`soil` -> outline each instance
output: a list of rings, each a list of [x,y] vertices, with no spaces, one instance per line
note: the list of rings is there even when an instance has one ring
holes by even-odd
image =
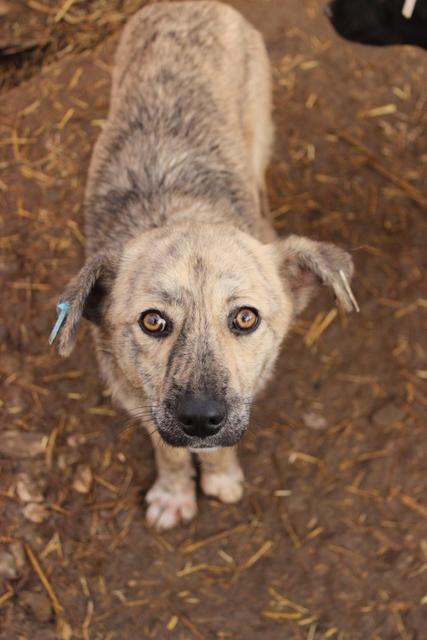
[[[121,2],[95,2],[98,14],[87,27],[94,3],[20,2],[1,1],[5,31],[0,45],[19,44],[20,30],[12,25],[37,24],[37,33],[65,39],[44,58],[28,59],[24,81],[9,55],[2,58],[8,80],[0,97],[1,300],[0,567],[0,640],[47,640],[61,638],[128,640],[143,638],[276,640],[424,640],[427,636],[426,310],[427,178],[426,124],[427,75],[426,54],[412,48],[375,49],[342,42],[331,29],[318,0],[237,0],[233,2],[264,34],[274,67],[276,146],[269,176],[271,206],[280,234],[298,233],[340,244],[352,251],[356,266],[354,291],[361,307],[361,314],[338,315],[327,291],[305,313],[285,343],[273,380],[254,408],[251,429],[238,448],[246,479],[243,502],[228,506],[200,495],[198,517],[188,526],[160,535],[145,526],[143,496],[155,477],[153,451],[144,430],[111,404],[96,369],[87,325],[71,358],[62,361],[47,343],[58,295],[83,261],[82,200],[88,161],[107,110],[111,66],[122,18],[105,29],[99,17],[120,13]],[[76,45],[86,28],[91,32],[84,46]],[[69,4],[64,17],[54,22],[60,8]]]

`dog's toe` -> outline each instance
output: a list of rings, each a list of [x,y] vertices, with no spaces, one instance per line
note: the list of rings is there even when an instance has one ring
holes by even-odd
[[[236,467],[232,472],[226,473],[202,473],[201,482],[201,486],[204,493],[209,496],[213,496],[225,503],[233,503],[239,501],[243,494],[243,473],[240,467]]]
[[[149,491],[146,496],[146,500],[149,505],[146,514],[147,523],[159,530],[165,530],[173,528],[181,522],[188,522],[196,515],[197,509],[194,482],[190,481],[188,484],[181,488],[172,490],[164,487],[158,480]]]

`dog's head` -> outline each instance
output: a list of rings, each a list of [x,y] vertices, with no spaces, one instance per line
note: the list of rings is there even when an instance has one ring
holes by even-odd
[[[173,228],[150,230],[126,245],[120,256],[98,254],[91,258],[65,290],[62,299],[70,304],[70,311],[60,335],[59,352],[66,356],[72,349],[81,317],[85,316],[97,324],[100,341],[133,390],[137,407],[146,408],[163,439],[171,445],[195,448],[233,445],[239,440],[248,424],[251,401],[267,380],[278,354],[279,347],[294,317],[304,308],[320,285],[328,285],[345,308],[350,309],[351,304],[342,276],[350,280],[353,269],[351,256],[334,245],[294,236],[267,245],[234,228],[220,225],[184,225]]]
[[[344,38],[364,44],[375,45],[411,44],[427,48],[427,0],[417,0],[412,16],[408,19],[402,13],[404,5],[404,0],[332,0],[327,6],[326,12],[335,30]]]

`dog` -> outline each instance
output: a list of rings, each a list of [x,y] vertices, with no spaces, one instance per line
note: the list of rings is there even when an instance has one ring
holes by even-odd
[[[398,44],[412,44],[427,50],[427,0],[332,0],[325,10],[336,32],[346,39],[364,44],[380,46]]]
[[[354,270],[350,255],[337,246],[297,236],[277,240],[268,220],[265,177],[273,140],[270,66],[262,35],[230,6],[216,2],[155,3],[140,10],[125,26],[116,55],[108,120],[93,150],[85,198],[87,261],[60,297],[69,310],[59,336],[59,353],[65,357],[72,352],[81,318],[91,321],[100,370],[116,401],[149,430],[154,445],[158,476],[147,496],[147,523],[163,530],[194,518],[197,509],[192,453],[200,458],[202,490],[226,503],[241,499],[244,478],[234,449],[248,426],[251,402],[270,377],[282,341],[293,320],[323,284],[330,287],[345,310],[352,309],[348,283]]]

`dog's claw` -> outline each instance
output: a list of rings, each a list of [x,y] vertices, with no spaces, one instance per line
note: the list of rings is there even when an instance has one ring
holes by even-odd
[[[165,530],[173,528],[181,522],[188,522],[196,515],[197,507],[194,482],[191,481],[183,487],[171,490],[164,487],[160,481],[157,481],[146,495],[146,501],[149,505],[147,510],[146,517],[147,523],[158,530]]]

